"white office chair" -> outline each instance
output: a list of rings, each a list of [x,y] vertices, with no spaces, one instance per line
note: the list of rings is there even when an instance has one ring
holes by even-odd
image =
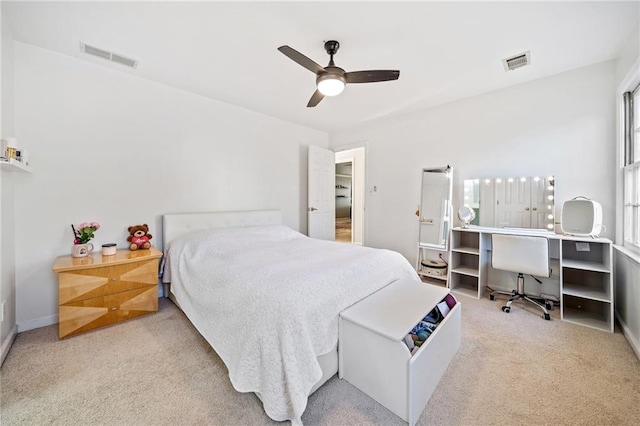
[[[517,273],[517,288],[511,292],[501,291],[493,291],[490,295],[490,300],[495,300],[495,293],[506,294],[511,296],[502,310],[506,313],[510,313],[512,301],[523,299],[542,309],[544,320],[550,320],[549,310],[553,303],[541,297],[527,295],[524,291],[524,274],[531,275],[538,283],[542,282],[534,276],[549,277],[551,273],[549,262],[549,239],[542,236],[529,236],[502,234],[493,233],[492,238],[492,251],[491,260],[493,268]],[[540,303],[534,299],[544,301],[544,305]]]

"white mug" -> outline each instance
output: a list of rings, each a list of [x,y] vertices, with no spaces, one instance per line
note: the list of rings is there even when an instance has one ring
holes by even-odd
[[[85,257],[89,255],[93,249],[94,248],[92,243],[87,243],[85,244],[74,244],[72,252],[72,257]]]

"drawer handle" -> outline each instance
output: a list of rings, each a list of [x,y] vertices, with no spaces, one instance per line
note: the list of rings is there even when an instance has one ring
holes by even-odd
[[[117,310],[117,307],[112,307],[111,310],[113,311]]]
[[[114,277],[111,278],[112,281],[116,281],[118,279]]]

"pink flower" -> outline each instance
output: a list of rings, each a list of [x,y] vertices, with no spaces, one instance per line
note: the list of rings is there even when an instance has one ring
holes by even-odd
[[[74,233],[74,244],[85,244],[93,238],[94,238],[94,232],[101,227],[98,222],[83,222],[78,225],[76,229],[72,226]]]

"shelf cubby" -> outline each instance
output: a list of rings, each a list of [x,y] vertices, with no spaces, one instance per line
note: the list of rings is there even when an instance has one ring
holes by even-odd
[[[611,309],[611,304],[606,302],[574,296],[567,294],[563,294],[562,307],[562,319],[565,321],[605,331],[613,332],[613,321]]]
[[[478,278],[467,274],[457,272],[452,269],[450,280],[450,289],[455,292],[467,296],[477,298],[478,296]]]
[[[610,244],[591,240],[579,240],[562,240],[562,250],[563,266],[572,268],[598,271],[605,272],[611,272],[611,267]]]
[[[562,292],[568,295],[605,302],[612,302],[612,298],[610,282],[610,274],[603,272],[569,268],[563,267],[563,275]]]
[[[479,254],[480,242],[478,233],[454,230],[452,237],[452,251],[466,253],[475,254]]]

